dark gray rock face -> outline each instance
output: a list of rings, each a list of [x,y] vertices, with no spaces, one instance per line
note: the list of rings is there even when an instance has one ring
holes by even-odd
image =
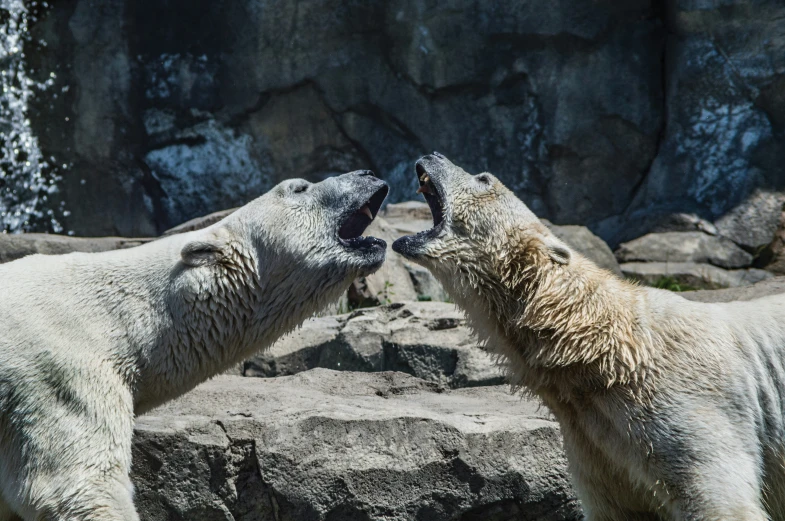
[[[143,520],[329,521],[482,520],[579,520],[582,516],[569,483],[557,423],[535,403],[510,394],[506,386],[449,391],[401,373],[347,373],[318,369],[290,377],[259,379],[221,376],[137,420],[133,449],[133,479],[136,489],[136,503]]]
[[[46,46],[30,44],[29,61],[40,74],[58,73],[55,90],[69,86],[66,95],[48,100],[34,116],[45,150],[70,165],[60,195],[72,203],[65,227],[79,234],[151,234],[196,216],[240,204],[285,177],[317,178],[357,168],[372,168],[394,184],[393,199],[414,193],[413,158],[439,149],[471,171],[491,170],[525,199],[538,214],[564,222],[592,222],[624,211],[653,159],[662,122],[661,62],[665,33],[659,12],[646,1],[598,4],[592,0],[536,1],[520,3],[455,2],[450,5],[403,1],[358,3],[324,0],[299,2],[115,1],[96,7],[86,0],[79,0],[43,10],[33,28],[35,42],[46,41]]]
[[[664,76],[667,116],[657,155],[622,221],[611,219],[597,225],[597,230],[611,245],[641,235],[638,224],[651,220],[653,215],[682,211],[695,212],[716,222],[719,231],[739,244],[752,248],[767,244],[771,239],[784,198],[785,178],[781,173],[785,103],[782,93],[785,82],[785,40],[782,36],[781,18],[785,12],[785,4],[776,0],[749,2],[701,2],[682,0],[667,3],[666,22],[670,35],[664,50]]]
[[[253,357],[244,363],[243,375],[269,377],[294,374],[318,367],[347,371],[400,371],[452,388],[502,384],[504,380],[501,370],[490,354],[477,345],[475,337],[466,325],[465,317],[453,304],[434,302],[401,302],[386,306],[358,310],[350,314],[311,318],[300,328],[277,342],[269,349]]]
[[[37,8],[24,58],[33,80],[54,82],[31,103],[29,116],[45,157],[64,167],[59,196],[72,214],[63,217],[65,228],[81,235],[150,236],[194,217],[241,204],[288,176],[314,179],[358,168],[371,168],[392,183],[391,201],[406,199],[414,192],[413,159],[437,149],[472,172],[493,171],[539,214],[558,224],[575,223],[587,226],[612,246],[652,231],[674,231],[672,223],[722,235],[751,252],[770,242],[784,201],[785,43],[780,26],[785,6],[780,0],[747,2],[544,0],[517,2],[344,2],[337,0],[216,2],[197,0],[91,2],[76,0]]]

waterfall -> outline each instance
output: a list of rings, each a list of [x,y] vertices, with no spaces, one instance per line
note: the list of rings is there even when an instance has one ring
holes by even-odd
[[[28,6],[34,8],[38,2],[25,2],[21,0],[0,0],[0,85],[2,92],[0,99],[0,232],[21,232],[39,228],[61,233],[62,227],[55,215],[64,215],[62,205],[53,210],[50,196],[58,191],[57,184],[61,178],[52,157],[48,162],[43,156],[28,116],[28,104],[35,95],[53,84],[54,73],[45,83],[33,81],[28,75],[25,62],[24,45],[29,39],[28,24],[31,20]]]

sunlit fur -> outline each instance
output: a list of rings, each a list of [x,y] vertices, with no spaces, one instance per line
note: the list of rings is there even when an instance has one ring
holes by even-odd
[[[362,188],[375,181],[343,176],[313,186],[297,179],[284,183],[210,228],[162,239],[134,249],[96,254],[36,255],[0,267],[0,520],[15,518],[11,510],[29,520],[137,520],[129,477],[134,416],[179,395],[268,345],[325,305],[337,299],[355,277],[369,274],[380,266],[383,256],[370,259],[339,245],[336,234],[338,219]]]
[[[440,235],[410,250],[409,256],[432,271],[467,315],[479,335],[504,363],[513,384],[540,398],[553,412],[561,426],[572,477],[588,520],[785,520],[785,314],[785,295],[741,303],[717,304],[694,303],[667,291],[641,287],[615,277],[564,245],[515,196],[492,176],[488,187],[443,158],[431,156],[423,159],[432,180],[442,185],[446,223]]]

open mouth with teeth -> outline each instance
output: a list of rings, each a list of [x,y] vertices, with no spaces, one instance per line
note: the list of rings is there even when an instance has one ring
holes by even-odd
[[[372,196],[358,208],[356,208],[348,213],[343,220],[338,230],[338,239],[341,244],[348,248],[353,249],[363,250],[375,248],[386,248],[386,243],[381,239],[369,236],[365,237],[361,235],[371,223],[376,216],[388,192],[388,187],[384,185],[371,195]]]
[[[425,168],[421,163],[417,163],[415,168],[419,183],[418,193],[423,195],[431,211],[434,225],[434,229],[438,228],[444,221],[444,213],[441,194]]]
[[[401,237],[394,242],[392,246],[393,250],[407,257],[414,258],[418,256],[422,246],[439,235],[445,224],[445,218],[444,195],[441,183],[434,179],[423,163],[417,162],[415,169],[419,183],[418,194],[422,194],[431,211],[433,222],[433,227],[413,235]]]

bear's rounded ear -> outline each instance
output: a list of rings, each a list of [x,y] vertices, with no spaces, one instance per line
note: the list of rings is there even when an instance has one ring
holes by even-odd
[[[571,258],[571,251],[562,241],[552,236],[546,236],[543,240],[548,254],[552,261],[561,265],[569,265]]]
[[[181,252],[182,261],[188,266],[195,267],[213,265],[220,263],[228,254],[228,247],[230,240],[230,232],[223,227],[212,230],[208,230],[186,243]]]

